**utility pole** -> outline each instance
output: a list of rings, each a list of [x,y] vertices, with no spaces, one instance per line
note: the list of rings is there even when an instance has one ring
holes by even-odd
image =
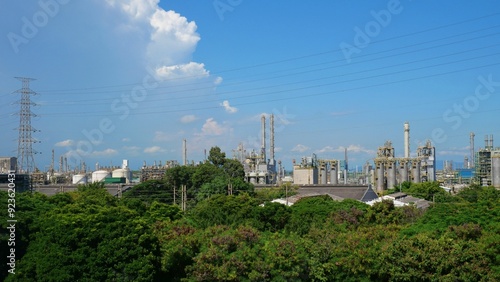
[[[173,194],[173,204],[176,205],[176,186],[174,181]]]
[[[186,211],[187,204],[186,206],[187,199],[187,196],[186,185],[182,185],[181,188],[182,186],[182,211]]]

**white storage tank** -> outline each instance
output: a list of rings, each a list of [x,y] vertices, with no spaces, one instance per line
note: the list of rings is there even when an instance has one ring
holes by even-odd
[[[99,171],[94,171],[92,174],[92,181],[93,183],[98,182],[104,181],[104,179],[110,177],[111,175],[108,171],[102,170],[97,170]]]
[[[129,168],[127,167],[128,168],[117,169],[112,172],[112,177],[115,178],[124,178],[126,179],[126,183],[130,183],[130,182],[132,178],[132,174]]]
[[[75,174],[77,175],[73,175],[72,180],[72,184],[87,184],[87,175],[83,174]]]

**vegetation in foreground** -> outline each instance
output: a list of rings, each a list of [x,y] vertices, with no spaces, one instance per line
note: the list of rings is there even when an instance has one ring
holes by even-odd
[[[396,208],[389,200],[371,206],[353,200],[335,201],[328,197],[304,198],[291,207],[269,202],[266,196],[254,191],[252,186],[243,182],[237,163],[226,163],[225,155],[197,168],[185,167],[170,170],[163,181],[153,181],[139,185],[119,199],[108,194],[101,184],[91,184],[80,187],[76,192],[64,193],[49,197],[39,194],[20,193],[16,195],[16,275],[8,275],[5,254],[0,265],[0,279],[8,281],[297,281],[500,281],[500,192],[491,187],[472,186],[453,197],[435,190],[436,183],[407,184],[406,193],[432,193],[436,203],[428,210],[423,212],[413,207]],[[174,204],[173,190],[182,185],[188,188],[188,211],[182,212],[177,197]],[[3,220],[0,238],[0,249],[2,254],[9,252],[7,226]],[[226,195],[229,180],[233,185],[233,195]],[[8,194],[0,192],[0,201],[6,203]],[[8,212],[4,208],[0,214],[5,219]]]

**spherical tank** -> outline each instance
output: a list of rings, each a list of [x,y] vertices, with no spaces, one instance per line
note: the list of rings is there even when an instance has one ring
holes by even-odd
[[[75,174],[77,175],[73,175],[72,180],[72,184],[86,184],[87,182],[87,175],[83,174]]]
[[[96,182],[104,181],[104,179],[111,176],[109,172],[107,171],[101,170],[97,170],[99,171],[94,171],[92,174],[92,181],[93,183]]]

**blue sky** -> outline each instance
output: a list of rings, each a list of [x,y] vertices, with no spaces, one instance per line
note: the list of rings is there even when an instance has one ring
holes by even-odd
[[[343,158],[344,147],[348,149],[351,168],[374,158],[378,147],[391,140],[399,157],[403,155],[403,123],[409,121],[411,129],[411,152],[430,138],[436,147],[438,163],[448,159],[460,163],[469,152],[469,132],[476,132],[476,148],[484,146],[484,135],[489,134],[500,137],[498,122],[500,115],[500,4],[496,1],[416,1],[294,1],[290,3],[240,0],[193,1],[119,0],[98,1],[43,0],[35,1],[1,1],[0,9],[0,156],[16,156],[19,116],[13,115],[18,109],[19,95],[11,94],[22,86],[14,77],[32,77],[31,89],[39,93],[32,100],[40,105],[32,109],[38,116],[31,122],[40,131],[32,135],[42,142],[35,144],[37,166],[44,171],[50,165],[51,149],[55,149],[56,163],[60,155],[67,155],[72,166],[83,160],[91,167],[97,162],[103,165],[120,164],[122,159],[129,159],[134,170],[146,162],[182,159],[182,139],[187,139],[189,160],[200,161],[212,146],[218,145],[229,155],[242,142],[248,151],[260,148],[260,115],[275,114],[276,157],[289,169],[293,160],[316,153],[320,158]]]

